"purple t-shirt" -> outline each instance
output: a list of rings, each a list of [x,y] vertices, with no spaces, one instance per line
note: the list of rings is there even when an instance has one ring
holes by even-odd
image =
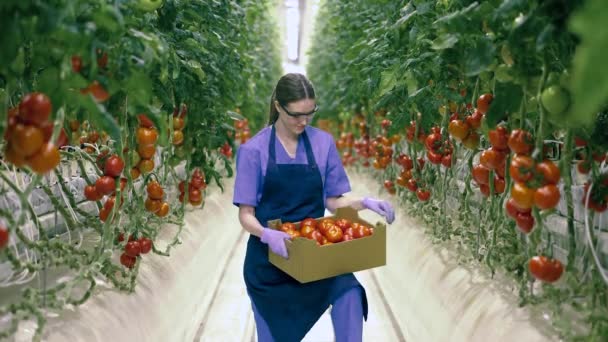
[[[236,160],[236,172],[233,201],[234,205],[244,204],[257,207],[262,195],[264,178],[269,157],[268,148],[270,142],[271,128],[270,126],[263,129],[247,142],[239,147]],[[326,132],[308,125],[305,130],[309,139],[315,160],[318,166],[324,186],[324,200],[328,197],[335,197],[351,191],[350,184],[338,153],[333,137]],[[275,141],[275,152],[277,164],[306,164],[307,160],[305,147],[302,136],[299,137],[295,159],[289,156],[277,137]]]

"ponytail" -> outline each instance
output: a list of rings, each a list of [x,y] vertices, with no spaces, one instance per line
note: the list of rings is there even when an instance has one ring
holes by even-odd
[[[272,95],[270,100],[269,119],[268,125],[272,125],[277,121],[279,116],[279,112],[278,112],[275,104],[276,98],[276,87]]]

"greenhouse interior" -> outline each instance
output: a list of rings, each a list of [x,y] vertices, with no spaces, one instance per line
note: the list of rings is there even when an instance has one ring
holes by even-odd
[[[600,0],[4,0],[0,2],[0,325],[0,341],[304,342],[608,341],[608,67],[602,61],[608,48],[608,1]]]

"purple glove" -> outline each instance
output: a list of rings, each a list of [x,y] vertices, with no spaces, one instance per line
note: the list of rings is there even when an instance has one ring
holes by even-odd
[[[372,198],[366,197],[362,201],[363,208],[369,209],[375,212],[380,215],[384,216],[389,224],[393,222],[395,218],[394,210],[392,206],[389,202]]]
[[[262,242],[268,245],[272,252],[281,256],[286,259],[288,258],[288,254],[284,239],[291,239],[290,235],[284,232],[268,228],[264,228],[261,238]]]

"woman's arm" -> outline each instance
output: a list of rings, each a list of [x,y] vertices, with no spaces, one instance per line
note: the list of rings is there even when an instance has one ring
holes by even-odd
[[[255,207],[247,205],[241,204],[239,206],[239,220],[243,228],[250,233],[258,237],[261,237],[264,228],[255,216]]]
[[[346,207],[350,207],[358,211],[365,209],[362,202],[362,198],[358,197],[346,196],[341,196],[339,197],[328,197],[326,200],[326,207],[330,212],[335,213],[337,208]]]

